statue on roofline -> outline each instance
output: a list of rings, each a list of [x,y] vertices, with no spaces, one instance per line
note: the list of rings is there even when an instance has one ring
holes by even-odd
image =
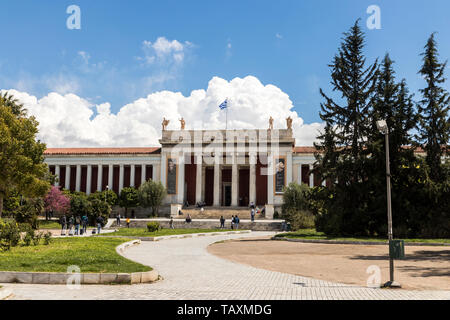
[[[167,126],[168,126],[168,125],[170,121],[171,120],[167,120],[164,116],[162,123],[162,130],[165,131]]]

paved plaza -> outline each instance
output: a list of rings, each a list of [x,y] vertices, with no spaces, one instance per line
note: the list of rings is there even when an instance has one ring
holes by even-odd
[[[385,299],[389,300],[400,299],[450,299],[450,291],[419,291],[376,289],[335,283],[283,273],[270,271],[236,263],[214,256],[207,252],[207,246],[213,242],[231,239],[271,236],[273,232],[255,232],[246,234],[223,235],[166,240],[157,242],[144,242],[127,250],[124,255],[130,259],[153,267],[158,270],[163,280],[150,284],[106,286],[102,285],[84,285],[79,289],[72,290],[64,285],[47,285],[5,284],[4,286],[14,294],[11,299],[161,299],[179,300],[194,299],[240,299],[244,300],[261,299],[306,299],[310,300],[341,299],[353,300],[358,299]]]

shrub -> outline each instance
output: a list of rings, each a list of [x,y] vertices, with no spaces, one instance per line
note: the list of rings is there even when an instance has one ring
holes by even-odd
[[[47,194],[44,199],[45,210],[48,211],[52,211],[57,214],[61,215],[66,214],[69,212],[70,208],[70,197],[61,192],[59,188],[54,186],[53,186]]]
[[[35,230],[28,224],[22,224],[21,227],[21,231],[26,233],[25,234],[23,238],[24,247],[25,246],[30,246],[32,241],[33,242],[34,242],[35,236]]]
[[[44,236],[44,245],[48,245],[50,244],[52,240],[52,236],[51,231],[50,233],[49,231],[45,233]]]
[[[161,226],[160,226],[159,222],[150,222],[147,224],[147,228],[148,232],[155,232],[161,230]]]
[[[38,229],[39,225],[38,216],[42,214],[44,209],[44,201],[39,198],[34,199],[26,199],[24,204],[17,209],[15,213],[15,220],[19,223],[23,223],[30,224],[33,229]]]
[[[116,193],[112,190],[107,190],[109,191],[104,190],[106,191],[100,191],[102,192],[97,191],[89,195],[88,200],[91,201],[94,199],[99,199],[97,200],[105,201],[112,207],[118,204],[118,197]]]
[[[87,216],[89,220],[89,224],[91,225],[95,225],[97,217],[102,215],[103,221],[104,221],[103,226],[105,225],[111,212],[111,207],[107,202],[99,200],[100,199],[94,199],[90,201],[90,206],[91,210],[88,212]]]
[[[315,228],[314,215],[309,211],[304,210],[288,209],[284,214],[283,216],[285,220],[291,224],[291,228],[293,231],[301,229],[310,228]]]
[[[33,239],[32,239],[34,247],[35,246],[39,245],[40,242],[44,235],[43,232],[34,232]]]
[[[119,200],[118,202],[120,207],[125,208],[125,216],[127,219],[128,215],[128,208],[136,207],[139,206],[139,194],[137,189],[133,187],[124,187],[120,193]]]
[[[12,247],[17,246],[20,240],[20,232],[19,228],[17,224],[14,220],[4,220],[0,219],[0,250],[5,251],[9,250]]]

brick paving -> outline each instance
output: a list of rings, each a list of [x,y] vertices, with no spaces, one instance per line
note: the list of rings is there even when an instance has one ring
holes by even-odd
[[[208,245],[216,241],[231,239],[273,235],[273,232],[254,232],[249,234],[221,235],[206,237],[198,237],[159,241],[160,242],[143,242],[138,246],[132,247],[123,254],[130,259],[151,266],[157,270],[164,279],[155,283],[149,284],[103,286],[105,285],[84,285],[78,290],[70,290],[64,285],[43,285],[9,284],[3,285],[14,293],[13,299],[133,299],[168,299],[172,300],[199,299],[211,300],[220,299],[229,300],[240,299],[244,300],[263,299],[304,299],[313,300],[344,299],[348,300],[359,299],[393,300],[400,299],[443,299],[450,300],[450,291],[417,291],[376,289],[329,282],[305,277],[259,269],[225,260],[209,254],[206,249]]]

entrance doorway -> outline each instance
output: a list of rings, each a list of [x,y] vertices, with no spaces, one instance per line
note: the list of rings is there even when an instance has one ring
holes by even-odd
[[[226,206],[231,206],[231,199],[232,195],[231,194],[232,190],[231,183],[223,183],[223,205]]]

